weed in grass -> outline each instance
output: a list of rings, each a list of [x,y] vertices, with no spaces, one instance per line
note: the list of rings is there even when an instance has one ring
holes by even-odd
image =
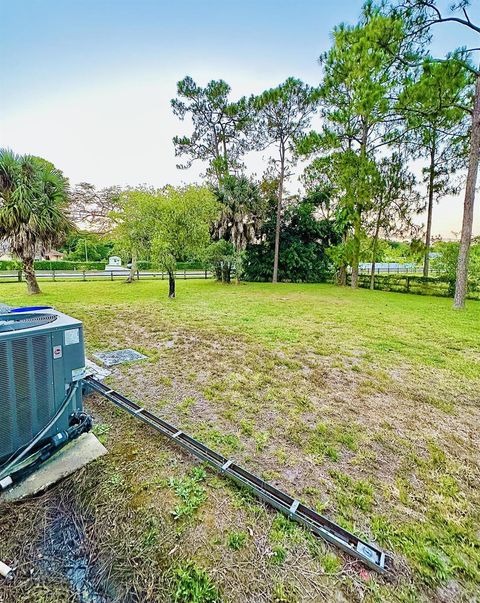
[[[291,584],[283,582],[280,582],[275,585],[272,593],[272,597],[273,603],[295,603],[299,602],[297,589]]]
[[[200,467],[194,467],[188,476],[181,478],[171,478],[169,484],[175,492],[182,502],[173,509],[172,514],[175,519],[185,518],[191,516],[203,503],[206,499],[206,491],[202,484],[206,477],[206,473],[204,469]]]
[[[279,464],[285,467],[288,463],[289,458],[287,453],[286,452],[283,448],[280,448],[275,451],[275,455]]]
[[[240,422],[240,427],[243,434],[251,437],[254,431],[254,426],[252,422],[247,420],[243,420],[241,421]]]
[[[150,517],[147,522],[147,526],[143,538],[143,543],[144,547],[149,548],[156,546],[159,542],[160,528],[158,520],[156,517]]]
[[[174,584],[173,599],[175,603],[216,603],[220,601],[220,597],[218,592],[205,570],[199,567],[192,562],[177,568],[174,573]]]
[[[300,528],[298,524],[291,520],[283,514],[277,513],[273,521],[269,536],[270,541],[274,543],[282,542],[286,540],[293,542],[301,542],[304,538],[304,531]]]
[[[195,426],[195,433],[196,437],[207,445],[217,450],[221,453],[227,456],[241,449],[241,444],[239,439],[236,435],[223,433],[219,430],[204,424],[200,424]]]
[[[254,437],[256,443],[256,447],[257,451],[261,451],[265,449],[269,441],[270,437],[270,433],[267,431],[259,431]]]
[[[336,554],[330,551],[326,551],[324,555],[322,556],[321,561],[322,567],[325,573],[330,574],[337,574],[340,570],[342,566],[342,562],[341,561]]]
[[[352,522],[355,516],[355,508],[364,512],[370,512],[374,502],[374,488],[372,484],[364,480],[355,481],[349,476],[339,471],[331,470],[330,474],[337,486],[334,496],[338,512],[343,520],[347,520],[348,522]]]
[[[275,565],[282,565],[284,562],[287,556],[287,552],[285,548],[281,545],[277,545],[272,548],[272,552],[270,560]]]
[[[232,484],[231,487],[234,497],[232,501],[233,508],[243,509],[256,516],[259,521],[261,517],[268,516],[268,511],[266,506],[262,504],[256,496],[246,487],[242,487]]]
[[[348,475],[338,470],[330,470],[329,473],[330,477],[337,483],[341,486],[345,488],[350,486],[352,482],[352,478]]]
[[[374,500],[374,488],[372,484],[364,480],[359,480],[354,483],[353,492],[353,504],[359,509],[366,511],[370,511],[372,507]]]
[[[102,444],[106,444],[110,430],[111,428],[109,424],[105,423],[96,423],[93,428],[92,431],[94,434]]]
[[[339,453],[337,449],[333,446],[331,445],[327,445],[326,447],[325,445],[324,453],[326,457],[333,461],[337,461],[339,457]]]
[[[194,397],[190,396],[187,397],[186,396],[178,406],[178,408],[182,413],[187,414],[190,408],[195,402],[196,401]]]
[[[230,532],[227,538],[227,543],[229,547],[233,550],[237,551],[244,547],[248,535],[244,532]]]
[[[342,447],[351,451],[356,451],[358,447],[359,431],[355,425],[333,426],[328,425],[322,422],[318,422],[314,432],[310,434],[307,446],[307,451],[313,454],[321,459],[325,456],[336,462],[340,457],[340,450]]]
[[[298,412],[305,412],[311,410],[313,407],[312,401],[307,396],[301,395],[300,396],[296,396],[294,397],[294,401],[295,407]]]
[[[119,473],[116,473],[116,472],[111,474],[105,482],[107,490],[113,492],[118,489],[124,487],[125,484],[123,476]]]

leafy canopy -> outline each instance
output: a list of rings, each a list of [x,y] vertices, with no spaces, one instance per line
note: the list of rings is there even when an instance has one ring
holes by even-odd
[[[251,115],[249,103],[244,97],[235,102],[230,101],[229,97],[231,90],[229,85],[224,80],[212,80],[203,89],[191,77],[187,76],[177,84],[177,98],[171,100],[171,104],[174,114],[183,121],[188,114],[192,119],[193,133],[188,136],[174,136],[175,156],[186,157],[186,162],[177,166],[181,169],[189,168],[195,160],[208,162],[207,175],[220,182],[225,175],[239,170],[242,166],[242,157],[250,148],[253,142],[250,137]]]
[[[174,273],[176,268],[176,262],[185,258],[198,257],[210,242],[210,225],[219,214],[219,207],[212,192],[205,187],[191,186],[176,188],[170,186],[163,189],[153,196],[147,196],[147,218],[152,225],[152,256],[159,262],[160,266],[170,273]]]
[[[18,155],[7,149],[0,149],[0,239],[7,240],[13,253],[21,258],[33,258],[38,248],[48,248],[60,243],[73,227],[67,214],[67,181],[60,171],[50,163],[40,158]]]

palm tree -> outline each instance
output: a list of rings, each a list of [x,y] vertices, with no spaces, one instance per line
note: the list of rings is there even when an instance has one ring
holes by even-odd
[[[265,212],[265,204],[260,194],[258,186],[243,175],[241,176],[227,176],[223,181],[222,186],[215,190],[217,198],[221,205],[221,213],[213,228],[213,234],[215,239],[225,239],[233,244],[237,252],[245,250],[247,244],[255,240]]]
[[[228,175],[223,180],[221,185],[214,191],[221,207],[220,215],[213,225],[211,234],[213,239],[219,241],[225,240],[234,246],[237,282],[241,275],[241,267],[243,254],[248,244],[254,242],[258,235],[266,211],[267,205],[260,192],[258,185],[243,175],[238,176]],[[225,274],[222,270],[222,280],[230,281],[231,261],[225,265],[230,266]],[[216,253],[224,254],[225,246],[217,247]]]
[[[73,227],[66,213],[67,181],[60,171],[47,161],[36,157],[18,155],[7,149],[0,149],[0,240],[7,240],[13,254],[21,260],[29,294],[36,294],[40,292],[34,269],[34,260],[36,252],[55,246],[63,240],[67,232]]]

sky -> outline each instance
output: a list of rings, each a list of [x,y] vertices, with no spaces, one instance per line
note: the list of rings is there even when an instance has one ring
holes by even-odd
[[[184,0],[180,2],[151,0],[0,0],[0,146],[46,158],[63,171],[72,184],[84,181],[100,186],[147,184],[158,186],[198,181],[205,166],[196,163],[188,170],[177,170],[172,137],[190,131],[188,122],[181,123],[172,113],[170,103],[176,92],[176,82],[189,74],[202,86],[212,79],[223,78],[231,85],[233,98],[260,92],[294,75],[315,86],[320,80],[319,55],[330,46],[333,27],[342,21],[355,23],[361,8],[362,0],[203,0]],[[461,196],[445,198],[434,210],[433,233],[449,239],[461,230],[462,200]],[[463,44],[480,46],[480,40],[455,24],[444,24],[434,38],[433,51],[441,55]],[[261,175],[266,153],[247,158],[248,170]],[[480,0],[474,0],[470,15],[480,23]],[[474,232],[480,234],[480,202],[477,202]],[[295,180],[290,183],[290,192],[297,192],[298,184]]]

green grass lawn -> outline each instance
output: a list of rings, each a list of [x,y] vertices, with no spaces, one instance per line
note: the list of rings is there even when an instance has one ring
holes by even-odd
[[[146,353],[148,360],[119,368],[109,382],[147,407],[361,535],[378,543],[393,554],[396,572],[387,579],[373,575],[213,473],[202,468],[163,439],[95,397],[86,402],[97,421],[96,431],[111,453],[46,496],[46,501],[29,503],[9,510],[12,529],[17,534],[43,519],[49,504],[54,505],[60,488],[79,514],[89,516],[88,543],[119,601],[215,601],[255,602],[358,601],[474,601],[480,586],[480,434],[480,303],[471,301],[464,312],[453,312],[450,299],[338,288],[330,285],[248,284],[225,286],[208,281],[177,281],[177,300],[167,299],[167,282],[142,281],[129,285],[118,282],[44,283],[44,294],[33,302],[53,306],[84,321],[88,353],[130,347]],[[31,304],[22,284],[0,284],[0,302],[16,305]],[[21,556],[17,542],[0,543],[0,557]],[[51,583],[36,600],[54,601],[63,585]],[[46,588],[26,572],[23,583],[31,590]]]

